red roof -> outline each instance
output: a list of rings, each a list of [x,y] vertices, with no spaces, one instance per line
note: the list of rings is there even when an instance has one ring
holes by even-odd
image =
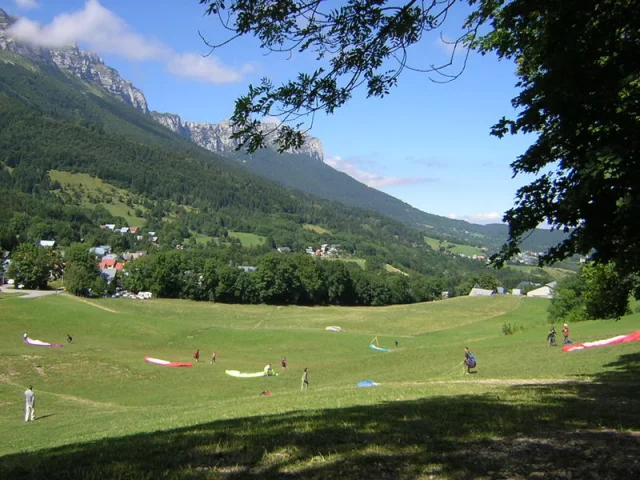
[[[139,229],[139,227],[135,226],[134,227],[130,227],[129,229],[131,233],[136,233]]]
[[[100,269],[117,267],[116,266],[117,262],[117,259],[108,259],[101,261],[99,265]]]
[[[123,270],[125,266],[125,264],[123,263],[117,263],[115,266],[116,270],[119,271]]]

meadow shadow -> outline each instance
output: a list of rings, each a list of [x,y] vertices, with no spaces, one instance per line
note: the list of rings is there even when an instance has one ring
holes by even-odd
[[[560,382],[556,384],[512,385],[503,390],[480,395],[444,396],[345,408],[293,412],[204,423],[191,427],[76,444],[50,449],[0,457],[0,477],[15,479],[61,479],[170,478],[178,480],[198,478],[253,479],[350,479],[486,478],[631,478],[640,473],[640,443],[633,431],[640,430],[640,404],[637,398],[637,382],[640,365],[640,353],[622,356],[592,382]]]

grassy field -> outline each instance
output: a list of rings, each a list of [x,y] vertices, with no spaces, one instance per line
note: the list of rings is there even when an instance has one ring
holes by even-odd
[[[486,256],[488,253],[479,248],[466,245],[462,245],[449,242],[443,242],[437,239],[425,236],[424,239],[426,244],[430,246],[433,250],[439,250],[440,246],[444,246],[449,252],[456,254],[462,254],[471,257],[474,255]]]
[[[250,233],[239,232],[229,231],[229,236],[236,238],[240,240],[243,246],[248,247],[258,246],[263,244],[266,238],[262,236]]]
[[[241,306],[166,300],[135,301],[123,299],[85,300],[59,295],[34,299],[2,298],[0,307],[0,478],[84,479],[227,478],[578,478],[595,471],[597,478],[632,478],[639,467],[640,402],[637,397],[640,368],[640,342],[567,353],[545,346],[547,300],[512,297],[467,297],[423,304],[377,308]],[[573,340],[590,341],[640,329],[640,313],[615,321],[585,322],[572,325]],[[175,361],[188,361],[198,347],[202,360],[191,368],[167,368],[144,363],[144,355]],[[35,423],[24,424],[22,391],[31,383],[38,398]],[[20,342],[24,332],[40,340],[62,343],[67,332],[74,336],[74,343],[57,349],[31,347]],[[255,373],[271,362],[280,376],[242,379],[224,375],[225,368]],[[476,374],[463,376],[460,364],[465,344],[476,354],[479,364]],[[310,391],[300,392],[300,376],[306,366],[310,372]],[[373,338],[393,352],[381,353],[367,348]],[[519,327],[515,336],[500,335],[505,322]],[[363,379],[381,383],[376,388],[356,388]],[[328,325],[342,326],[344,334],[325,331]],[[286,372],[278,363],[284,355],[290,363]],[[216,364],[208,363],[213,350],[219,353]]]
[[[303,224],[303,228],[320,234],[328,233],[332,233],[329,230],[317,225],[307,224]]]
[[[524,265],[509,265],[508,268],[510,268],[525,272],[530,273],[542,270],[552,275],[556,280],[560,280],[566,277],[571,275],[575,275],[575,272],[565,269],[553,267],[543,267],[542,269],[536,266]]]
[[[145,226],[147,222],[144,218],[134,215],[136,210],[144,213],[147,209],[143,206],[134,202],[134,196],[128,191],[114,186],[104,182],[100,179],[83,173],[74,173],[52,170],[49,174],[51,179],[60,183],[65,191],[72,192],[76,197],[77,203],[88,208],[94,205],[101,205],[107,209],[112,215],[124,218],[129,224],[129,226]],[[128,200],[132,206],[125,204]]]

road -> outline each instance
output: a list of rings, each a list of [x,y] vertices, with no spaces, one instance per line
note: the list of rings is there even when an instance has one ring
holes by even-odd
[[[61,293],[61,290],[40,290],[18,289],[13,289],[3,288],[2,291],[3,293],[14,294],[20,294],[18,298],[26,299],[58,294]]]

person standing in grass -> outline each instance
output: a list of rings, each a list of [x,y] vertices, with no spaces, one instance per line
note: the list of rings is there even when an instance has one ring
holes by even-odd
[[[199,349],[197,349],[193,355],[193,359],[197,362],[199,362],[200,352],[199,354]]]
[[[212,354],[211,359],[211,363],[215,363],[216,362],[217,352],[214,351]]]
[[[67,334],[66,337],[67,337],[67,341],[70,345],[73,341],[73,339],[71,335]]]
[[[471,368],[475,368],[477,364],[475,356],[471,352],[468,347],[465,347],[465,351],[464,358],[462,362],[464,365],[463,369],[463,373],[470,374],[471,372]]]
[[[35,394],[33,391],[33,387],[29,386],[27,390],[24,392],[25,402],[25,422],[34,421],[35,413]]]
[[[286,357],[283,357],[282,362],[281,360],[281,365],[284,370],[288,369],[287,368],[287,362]]]
[[[308,390],[309,385],[308,376],[308,368],[305,367],[303,372],[302,379],[301,387],[301,391],[306,390],[304,389]]]
[[[562,331],[564,339],[564,344],[570,344],[571,342],[569,338],[569,329],[568,324],[565,323]]]

